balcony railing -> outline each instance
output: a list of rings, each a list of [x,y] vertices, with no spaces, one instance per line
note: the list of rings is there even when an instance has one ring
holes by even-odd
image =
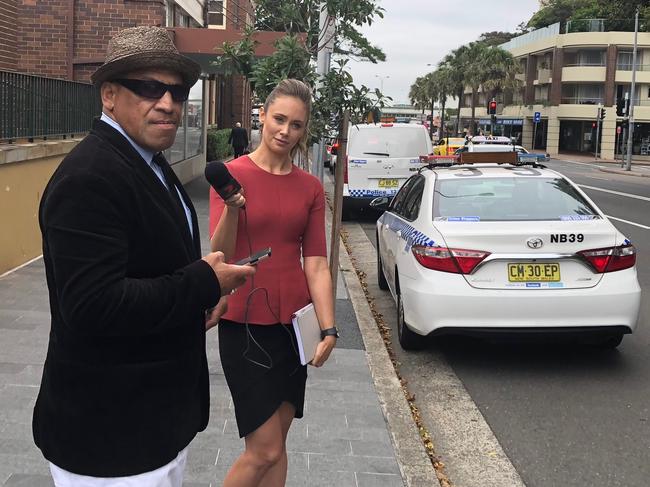
[[[630,32],[634,32],[634,18],[628,19],[578,19],[567,21],[563,33],[586,32],[608,32],[613,31]],[[639,27],[639,32],[647,32],[649,27],[650,27],[643,18],[640,18]]]
[[[19,138],[31,139],[35,138],[77,134],[90,130],[93,118],[101,114],[101,105],[98,92],[91,84],[20,74],[13,72],[0,71],[0,139],[10,142]]]
[[[605,98],[599,97],[561,97],[561,104],[569,104],[592,105],[603,104]]]
[[[605,61],[599,61],[595,62],[584,62],[570,63],[566,63],[565,62],[564,67],[605,67],[606,65]]]
[[[632,71],[633,65],[630,61],[630,63],[623,63],[619,62],[618,64],[617,62],[617,70],[624,71]],[[639,71],[650,71],[650,64],[637,64],[637,68],[635,68]]]

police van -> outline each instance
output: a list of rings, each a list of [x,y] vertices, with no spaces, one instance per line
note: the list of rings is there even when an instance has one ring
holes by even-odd
[[[401,186],[421,165],[419,157],[433,152],[432,144],[427,131],[424,125],[381,123],[376,124],[352,125],[348,131],[347,158],[344,162],[344,180],[342,214],[344,219],[349,219],[353,212],[368,208],[371,200],[380,196],[393,197]]]

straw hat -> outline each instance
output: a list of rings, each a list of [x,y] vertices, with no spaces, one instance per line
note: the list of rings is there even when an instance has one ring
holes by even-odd
[[[117,78],[133,71],[153,68],[171,70],[181,75],[186,85],[191,86],[196,82],[202,69],[199,64],[179,53],[166,29],[154,26],[140,26],[126,29],[120,31],[111,38],[108,45],[105,63],[96,70],[91,76],[91,82],[99,87],[102,82]]]

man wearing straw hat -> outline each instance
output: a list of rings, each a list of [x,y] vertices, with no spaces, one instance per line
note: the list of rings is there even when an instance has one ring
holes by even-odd
[[[219,251],[201,257],[197,218],[191,202],[161,152],[173,144],[185,99],[200,73],[199,65],[179,54],[166,30],[158,27],[135,27],[118,32],[109,42],[106,61],[91,77],[101,93],[102,117],[94,122],[90,134],[64,159],[46,187],[39,211],[45,269],[50,298],[51,330],[40,390],[34,410],[33,429],[35,441],[48,461],[56,487],[103,486],[181,487],[188,444],[208,424],[209,398],[208,370],[205,349],[205,328],[212,326],[225,306],[219,300],[255,272],[253,267],[228,265]]]

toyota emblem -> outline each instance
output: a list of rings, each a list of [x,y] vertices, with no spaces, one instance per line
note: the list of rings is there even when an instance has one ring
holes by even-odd
[[[541,238],[536,237],[532,237],[532,238],[527,239],[526,243],[529,248],[534,249],[538,249],[542,247],[543,246],[543,242]]]

